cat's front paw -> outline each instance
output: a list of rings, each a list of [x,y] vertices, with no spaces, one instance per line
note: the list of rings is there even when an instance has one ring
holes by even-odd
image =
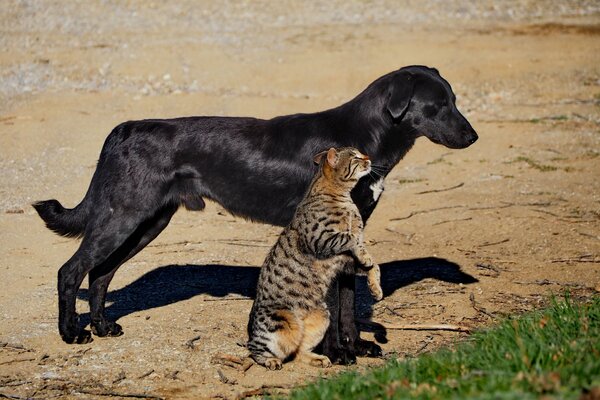
[[[280,359],[276,358],[267,358],[264,362],[263,366],[269,370],[281,370],[282,368],[282,362]]]
[[[379,301],[383,299],[383,292],[381,286],[377,283],[373,283],[369,282],[369,290],[374,300]]]
[[[371,294],[376,301],[380,301],[383,297],[383,293],[380,282],[381,280],[380,268],[376,263],[373,268],[368,272],[367,282]]]
[[[358,264],[360,269],[364,271],[369,271],[374,268],[373,267],[377,266],[377,264],[373,262],[369,262],[365,264]]]

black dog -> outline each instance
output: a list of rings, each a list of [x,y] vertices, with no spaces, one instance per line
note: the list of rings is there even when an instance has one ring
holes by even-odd
[[[150,243],[167,225],[180,205],[192,210],[203,210],[205,198],[214,200],[234,215],[281,226],[289,222],[315,171],[312,159],[315,154],[330,147],[352,146],[369,155],[374,165],[385,167],[381,178],[363,177],[352,194],[366,222],[379,200],[383,179],[412,146],[417,137],[424,135],[434,142],[453,148],[466,148],[479,137],[455,106],[455,97],[450,86],[436,70],[421,66],[410,66],[388,74],[376,80],[354,99],[336,108],[312,114],[297,114],[265,120],[250,118],[213,117],[194,117],[165,120],[130,121],[117,126],[106,139],[90,186],[82,202],[73,209],[66,209],[55,199],[33,204],[49,229],[63,236],[83,237],[80,248],[58,271],[59,313],[59,329],[62,339],[68,343],[86,343],[91,341],[91,333],[79,327],[75,304],[76,294],[85,275],[89,273],[89,297],[92,332],[99,336],[117,336],[122,334],[121,326],[104,318],[104,306],[107,288],[118,267]],[[354,321],[354,276],[341,276],[336,285],[338,292],[331,296],[332,322],[323,344],[323,352],[334,361],[350,362],[358,354],[376,354],[381,350],[373,343],[360,340]]]

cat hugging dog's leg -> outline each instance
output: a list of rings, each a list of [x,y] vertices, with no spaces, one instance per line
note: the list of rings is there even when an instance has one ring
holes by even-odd
[[[353,148],[328,149],[314,157],[320,167],[312,182],[306,195],[299,205],[291,222],[284,230],[264,262],[259,276],[256,299],[253,305],[248,326],[249,341],[248,348],[254,360],[269,369],[280,369],[284,360],[292,356],[299,360],[315,366],[326,367],[331,365],[330,358],[311,352],[323,339],[329,324],[329,314],[325,300],[326,292],[336,276],[355,261],[367,272],[369,289],[375,299],[379,300],[384,296],[381,289],[379,268],[366,250],[363,239],[363,222],[358,210],[351,198],[350,192],[359,179],[370,172],[371,164],[369,158]]]

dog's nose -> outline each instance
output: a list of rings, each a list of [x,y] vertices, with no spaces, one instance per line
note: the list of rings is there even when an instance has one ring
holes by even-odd
[[[471,136],[468,139],[468,143],[471,144],[475,143],[478,139],[478,136],[474,131]]]

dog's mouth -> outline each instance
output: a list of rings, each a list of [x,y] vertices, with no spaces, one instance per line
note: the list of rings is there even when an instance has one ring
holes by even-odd
[[[427,136],[433,143],[438,144],[444,144],[440,139],[434,136]]]
[[[454,149],[463,149],[468,147],[474,143],[479,137],[474,133],[467,137],[462,137],[458,139],[452,137],[446,138],[441,135],[426,135],[430,141],[436,144],[442,145],[449,148]]]

